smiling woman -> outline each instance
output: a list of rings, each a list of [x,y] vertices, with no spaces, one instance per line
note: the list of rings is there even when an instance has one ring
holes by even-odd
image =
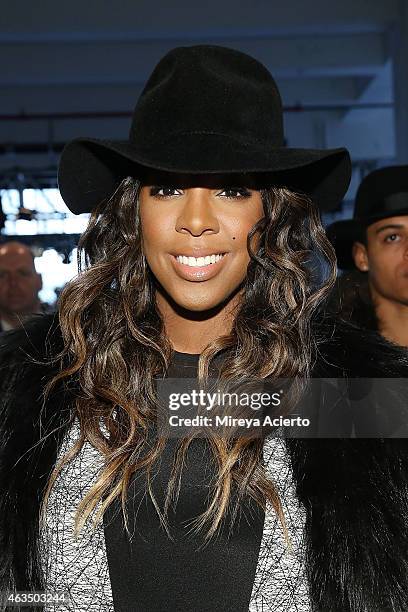
[[[149,267],[159,284],[157,303],[163,317],[172,316],[173,333],[177,333],[175,327],[176,316],[175,307],[197,312],[204,312],[229,302],[229,311],[239,302],[241,289],[250,259],[247,243],[248,234],[264,216],[261,194],[257,189],[223,187],[233,179],[237,185],[245,185],[245,178],[232,176],[217,177],[217,189],[213,177],[202,177],[189,177],[186,188],[178,188],[147,186],[142,187],[140,195],[140,213],[143,241],[143,250]],[[206,316],[200,327],[200,339],[194,332],[198,323],[188,324],[188,317],[178,317],[181,336],[172,344],[177,351],[201,353],[211,336],[222,331],[226,332],[224,310],[222,306],[212,317]],[[171,178],[176,185],[186,185],[186,178],[175,176]],[[191,344],[194,337],[201,342]]]
[[[74,212],[93,212],[79,245],[80,274],[63,289],[56,319],[40,318],[19,335],[6,337],[0,356],[6,374],[1,381],[0,533],[1,591],[11,595],[19,589],[69,594],[68,609],[104,612],[223,611],[377,612],[390,604],[395,612],[406,610],[408,588],[406,570],[407,512],[396,503],[407,483],[406,447],[346,440],[295,440],[299,432],[256,428],[244,432],[190,431],[178,439],[161,428],[164,411],[160,390],[176,378],[184,399],[192,381],[202,387],[215,378],[217,386],[238,389],[250,382],[259,398],[259,386],[269,385],[285,397],[283,413],[307,410],[306,401],[296,406],[285,395],[287,388],[302,389],[310,375],[323,378],[407,373],[406,355],[374,336],[361,341],[357,331],[319,320],[319,309],[334,281],[335,259],[321,224],[317,205],[331,205],[345,194],[350,176],[350,158],[344,149],[325,151],[286,148],[283,144],[282,107],[275,81],[263,65],[243,53],[217,46],[195,46],[171,50],[156,66],[137,104],[128,142],[77,139],[66,146],[60,161],[59,185],[66,204]],[[350,400],[342,394],[327,408],[323,391],[313,398],[310,437],[351,436]],[[328,273],[317,284],[312,266],[322,260]],[[240,422],[239,404],[221,422]],[[387,545],[397,532],[399,537],[390,563]],[[367,356],[373,346],[380,357],[374,363]],[[193,424],[189,411],[180,417]],[[34,362],[25,356],[36,348]]]

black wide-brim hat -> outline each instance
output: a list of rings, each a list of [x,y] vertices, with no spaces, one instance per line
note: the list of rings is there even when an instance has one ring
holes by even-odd
[[[364,240],[364,234],[368,226],[385,218],[403,215],[408,215],[408,165],[390,166],[373,171],[364,178],[357,190],[353,218],[333,223],[327,227],[326,232],[335,249],[339,268],[343,270],[350,270],[355,267],[352,252],[353,242]]]
[[[166,54],[154,69],[141,94],[135,108],[128,141],[114,141],[85,138],[77,138],[66,145],[61,155],[58,178],[61,194],[69,209],[76,214],[90,211],[98,204],[111,196],[123,178],[130,176],[139,177],[145,168],[182,174],[268,173],[269,184],[283,186],[308,194],[322,210],[331,210],[336,207],[348,188],[351,172],[350,156],[345,148],[323,150],[284,147],[282,103],[277,85],[269,72],[260,62],[242,52],[218,46],[201,45],[176,48]]]

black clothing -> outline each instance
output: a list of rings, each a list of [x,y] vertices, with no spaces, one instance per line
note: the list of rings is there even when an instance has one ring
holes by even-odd
[[[188,452],[179,498],[174,511],[169,513],[171,540],[161,524],[149,495],[145,493],[146,482],[144,478],[133,479],[129,492],[128,509],[132,537],[130,541],[124,529],[120,500],[110,506],[104,517],[106,546],[115,612],[160,612],[164,610],[204,612],[247,611],[251,595],[263,530],[264,512],[252,499],[248,500],[239,520],[229,535],[230,522],[226,520],[220,535],[206,544],[204,538],[189,532],[189,522],[204,512],[211,492],[210,485],[216,470],[207,439],[199,438],[193,441]],[[152,489],[162,509],[178,439],[169,439],[163,452],[159,469],[155,473]],[[198,356],[175,352],[173,362],[168,371],[168,378],[196,378]]]
[[[297,495],[306,512],[305,540],[307,573],[314,612],[378,612],[386,610],[405,612],[408,608],[408,439],[287,439],[285,443],[291,458]],[[47,351],[55,355],[62,346],[61,332],[54,317],[40,316],[24,329],[3,335],[0,345],[0,590],[43,590],[38,544],[39,533],[38,514],[45,487],[55,463],[58,450],[72,419],[75,381],[55,390],[43,407],[41,394],[45,383],[59,367],[29,361],[27,354],[43,360]],[[377,334],[335,321],[318,321],[313,332],[319,342],[314,375],[332,377],[408,377],[408,362],[405,351],[389,343]],[[394,399],[406,408],[406,397]]]
[[[335,286],[331,293],[327,306],[327,310],[333,316],[352,323],[367,330],[379,331],[378,320],[376,314],[374,305],[369,290],[367,273],[355,270],[344,273],[337,278]]]

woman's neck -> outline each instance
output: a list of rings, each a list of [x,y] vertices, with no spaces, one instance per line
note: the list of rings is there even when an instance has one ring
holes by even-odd
[[[227,304],[209,311],[188,311],[179,307],[158,292],[156,296],[156,304],[164,323],[166,334],[175,350],[179,352],[196,354],[200,353],[213,341],[222,336],[228,335],[231,331],[237,307],[240,301],[240,295],[236,294]]]

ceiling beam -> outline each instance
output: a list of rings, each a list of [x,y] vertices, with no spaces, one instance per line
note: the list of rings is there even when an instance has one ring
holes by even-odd
[[[108,40],[113,36],[130,37],[134,40],[150,37],[169,40],[173,37],[214,39],[221,38],[228,32],[241,38],[242,32],[255,31],[259,34],[317,33],[323,31],[329,33],[342,32],[383,31],[386,26],[398,18],[398,0],[344,0],[340,2],[292,0],[277,3],[266,0],[249,0],[238,2],[234,0],[207,0],[202,10],[192,0],[179,0],[175,2],[162,1],[153,3],[149,0],[122,0],[115,2],[96,0],[73,0],[57,3],[53,0],[34,2],[26,0],[16,0],[8,3],[0,21],[0,41],[16,41],[21,42],[71,40]]]
[[[166,43],[147,43],[143,41],[99,44],[79,43],[74,45],[63,43],[54,45],[51,54],[48,44],[35,45],[10,43],[1,47],[0,60],[0,87],[11,87],[31,85],[44,86],[67,84],[73,85],[94,84],[130,84],[139,85],[145,81],[156,63],[173,45]],[[361,35],[305,37],[229,41],[229,45],[257,58],[267,66],[275,77],[313,76],[365,76],[375,74],[387,59],[387,47],[384,34],[363,34]]]
[[[78,85],[62,84],[58,86],[34,85],[18,86],[3,88],[0,100],[0,115],[65,113],[73,112],[77,113],[124,112],[131,112],[142,89],[142,83],[128,85],[118,84],[114,86],[110,83],[98,85]],[[278,78],[278,84],[284,104],[288,106],[317,104],[322,105],[354,103],[359,97],[362,90],[362,80],[366,86],[371,77],[324,77],[320,78]],[[380,95],[374,95],[364,101],[373,103],[387,101]]]

